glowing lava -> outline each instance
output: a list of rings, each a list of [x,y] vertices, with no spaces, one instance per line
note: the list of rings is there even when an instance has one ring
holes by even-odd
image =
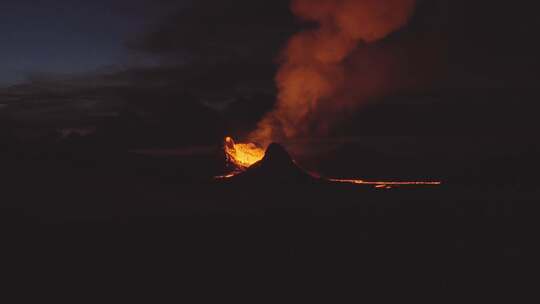
[[[265,150],[253,143],[235,143],[231,137],[226,137],[225,140],[224,150],[228,161],[235,167],[232,173],[215,177],[218,179],[226,179],[234,177],[250,169],[247,169],[264,158],[266,153]],[[357,179],[341,179],[329,178],[325,179],[311,173],[305,172],[314,178],[326,180],[330,182],[372,186],[377,189],[390,189],[403,186],[440,186],[442,183],[438,181],[368,181]]]
[[[351,179],[327,179],[330,181],[340,183],[344,183],[362,185],[371,185],[378,189],[390,189],[394,187],[403,186],[438,186],[443,183],[439,181],[402,181],[398,182],[382,181],[366,181],[358,179],[359,180]]]
[[[245,169],[262,160],[265,155],[265,151],[263,149],[252,143],[242,143],[236,144],[231,137],[226,137],[225,142],[225,147],[224,147],[227,159],[239,169]]]

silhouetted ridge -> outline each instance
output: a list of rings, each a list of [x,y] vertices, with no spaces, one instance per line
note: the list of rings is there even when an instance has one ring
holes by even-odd
[[[276,143],[270,144],[265,153],[265,155],[261,162],[269,164],[274,164],[283,166],[287,164],[290,165],[295,165],[291,157],[285,149],[284,147]]]

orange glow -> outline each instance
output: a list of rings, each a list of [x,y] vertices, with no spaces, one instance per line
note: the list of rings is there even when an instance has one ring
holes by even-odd
[[[224,149],[228,160],[233,164],[239,169],[245,169],[263,159],[265,152],[263,149],[252,143],[242,143],[236,144],[231,137],[226,137],[225,141],[225,145]]]
[[[235,172],[227,174],[226,175],[216,176],[215,179],[226,179],[231,178],[237,175],[237,173]]]
[[[368,181],[357,179],[329,179],[329,181],[340,183],[344,183],[360,185],[371,185],[378,189],[390,189],[394,187],[403,186],[438,186],[443,184],[439,181],[401,181],[397,182],[383,181]]]
[[[346,60],[368,45],[376,43],[407,24],[415,9],[416,0],[293,0],[291,8],[293,13],[302,20],[315,22],[320,26],[299,33],[291,37],[280,58],[280,67],[275,79],[278,90],[277,102],[273,111],[266,114],[259,123],[257,129],[250,134],[250,140],[266,145],[271,142],[309,136],[313,133],[325,133],[331,126],[333,119],[338,119],[342,115],[335,114],[341,111],[347,111],[349,106],[362,104],[365,98],[354,97],[350,101],[343,96],[349,96],[351,89],[361,92],[361,97],[379,92],[370,88],[370,83],[353,81],[355,88],[351,88],[347,81],[357,74],[363,75],[368,72],[368,80],[372,79],[375,71],[352,71]],[[380,79],[380,86],[388,80]]]

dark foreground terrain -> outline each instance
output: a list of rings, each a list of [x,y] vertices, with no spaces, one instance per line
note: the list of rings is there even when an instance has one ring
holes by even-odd
[[[3,289],[17,292],[21,300],[28,295],[47,297],[62,295],[76,303],[91,299],[90,302],[124,301],[133,298],[155,302],[171,293],[180,298],[195,294],[204,303],[208,297],[220,299],[247,297],[253,303],[269,300],[303,302],[316,298],[336,302],[353,295],[359,300],[426,300],[433,303],[480,302],[497,299],[515,302],[528,294],[536,286],[531,260],[536,237],[538,190],[536,185],[516,182],[509,184],[461,182],[449,179],[440,187],[419,187],[378,190],[368,187],[330,184],[302,185],[271,183],[224,183],[212,180],[210,173],[224,168],[221,157],[189,158],[190,169],[170,159],[154,159],[134,154],[102,155],[91,153],[92,157],[74,157],[57,151],[53,153],[4,154],[0,221],[2,226],[3,275],[9,280]],[[115,292],[116,297],[102,296],[103,289]]]

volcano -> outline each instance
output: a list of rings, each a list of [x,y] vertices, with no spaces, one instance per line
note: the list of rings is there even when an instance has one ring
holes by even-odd
[[[238,174],[231,176],[227,180],[234,182],[236,181],[254,183],[274,182],[283,183],[311,183],[320,182],[321,180],[299,167],[282,145],[276,143],[272,143],[268,147],[263,158],[242,172]]]
[[[255,184],[270,183],[303,184],[310,183],[335,183],[370,186],[379,189],[390,189],[395,187],[408,186],[426,186],[441,185],[440,181],[368,181],[357,179],[346,179],[326,178],[318,177],[299,167],[283,146],[279,144],[275,143],[270,144],[266,151],[253,143],[243,144],[236,144],[232,138],[228,137],[225,140],[224,151],[227,157],[228,162],[236,168],[233,172],[227,175],[217,177],[217,179],[236,182],[237,181]]]

